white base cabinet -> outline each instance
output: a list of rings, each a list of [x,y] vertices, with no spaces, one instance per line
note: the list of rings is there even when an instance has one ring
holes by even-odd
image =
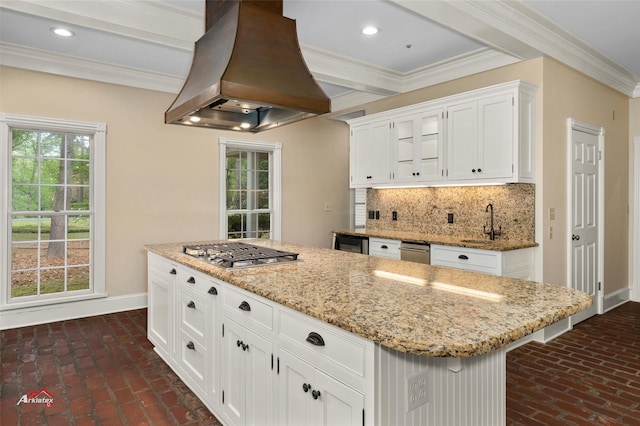
[[[505,424],[505,349],[485,355],[468,358],[427,358],[408,355],[384,348],[364,338],[150,253],[148,280],[149,289],[148,337],[161,357],[224,425],[262,425],[385,426],[390,424],[415,426],[452,424],[473,426]]]
[[[442,266],[495,275],[526,280],[532,280],[534,271],[533,268],[533,248],[505,251],[496,251],[437,245],[431,245],[431,264],[435,266]]]
[[[364,395],[309,364],[286,350],[282,349],[279,353],[281,382],[279,392],[279,425],[286,426],[326,426],[355,425],[364,424]]]

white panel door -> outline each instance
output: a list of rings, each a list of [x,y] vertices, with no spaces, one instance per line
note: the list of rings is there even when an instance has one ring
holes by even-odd
[[[279,382],[279,397],[278,424],[284,426],[308,426],[316,424],[317,420],[314,416],[311,382],[312,382],[315,374],[315,369],[307,363],[295,356],[285,350],[281,350],[279,356],[280,365]]]
[[[571,240],[571,284],[573,288],[583,291],[591,296],[593,302],[591,307],[573,316],[572,323],[576,323],[596,314],[598,310],[599,287],[598,278],[598,208],[599,136],[575,130],[572,130],[571,187]]]

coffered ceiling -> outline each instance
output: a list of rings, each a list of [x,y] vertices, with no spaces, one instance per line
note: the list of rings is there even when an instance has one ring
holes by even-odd
[[[632,97],[640,97],[640,51],[637,47],[640,40],[640,1],[548,1],[340,0],[284,0],[284,16],[296,19],[300,44],[307,65],[331,98],[334,111],[384,97],[547,54]],[[0,0],[0,64],[175,93],[180,89],[189,69],[194,42],[204,33],[204,0]],[[74,32],[74,37],[59,38],[50,31],[54,26],[64,26]],[[375,36],[365,36],[360,32],[365,25],[375,25],[381,31]]]

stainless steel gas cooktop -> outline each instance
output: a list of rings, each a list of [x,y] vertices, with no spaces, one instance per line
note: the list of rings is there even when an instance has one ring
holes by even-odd
[[[192,245],[183,245],[183,251],[184,253],[215,265],[229,269],[234,269],[279,264],[297,261],[298,254],[240,242],[223,242]]]

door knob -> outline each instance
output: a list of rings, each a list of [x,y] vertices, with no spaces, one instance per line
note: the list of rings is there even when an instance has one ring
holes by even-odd
[[[578,235],[573,234],[572,236],[572,240],[576,241],[579,240],[580,240],[580,236]]]

